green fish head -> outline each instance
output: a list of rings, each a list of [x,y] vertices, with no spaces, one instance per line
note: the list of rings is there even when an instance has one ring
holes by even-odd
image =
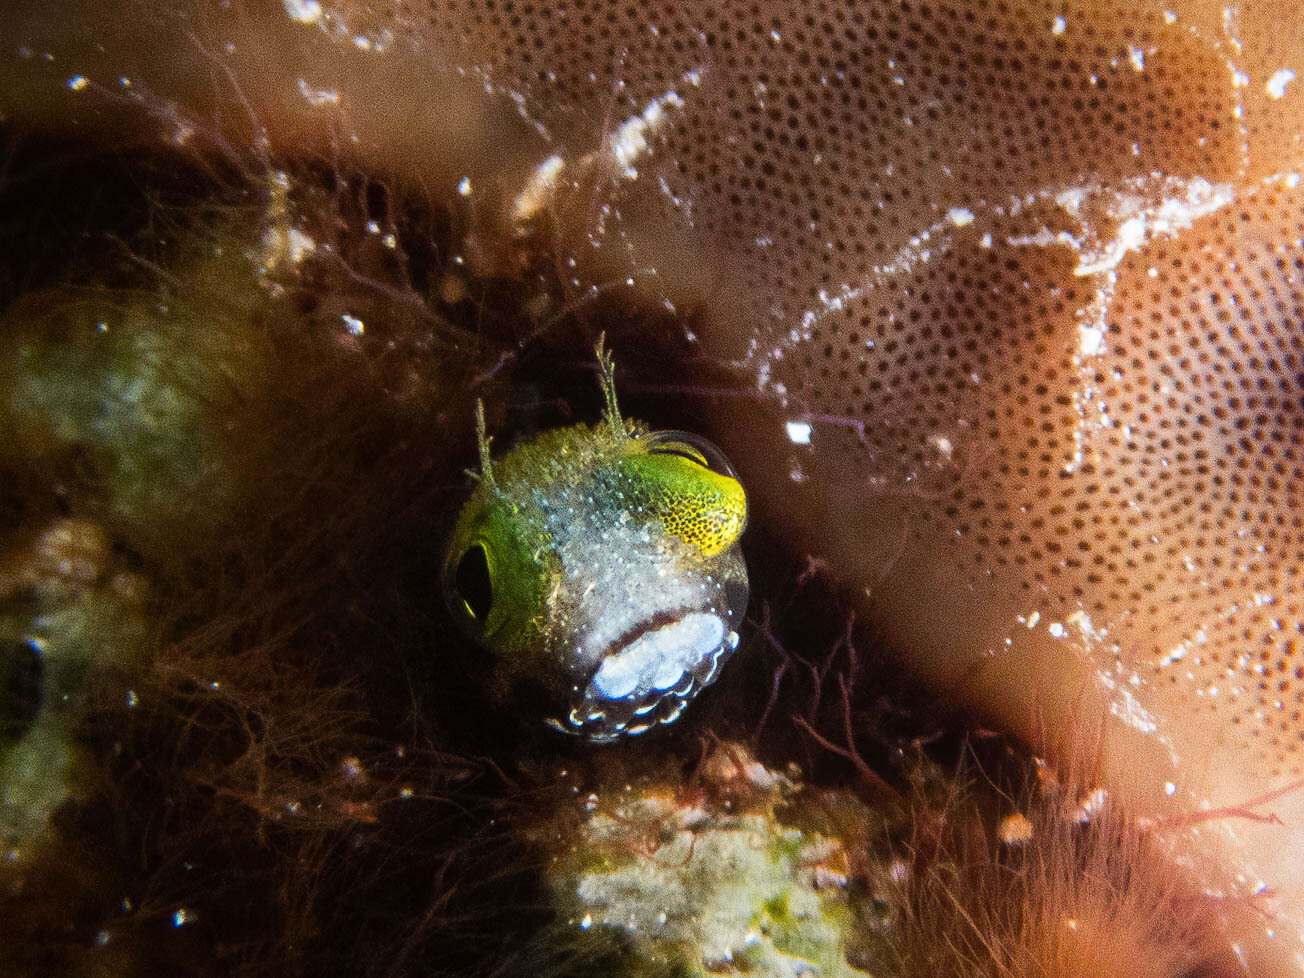
[[[495,658],[495,669],[503,689],[524,678],[542,687],[556,706],[544,720],[557,729],[603,743],[674,721],[700,690],[711,683],[739,643],[738,628],[747,604],[747,574],[739,543],[748,512],[745,492],[724,455],[702,437],[679,431],[651,431],[641,423],[621,418],[616,405],[611,362],[598,344],[608,411],[603,423],[550,430],[492,462],[480,415],[481,471],[478,485],[459,516],[445,565],[444,592],[451,611],[468,633]]]

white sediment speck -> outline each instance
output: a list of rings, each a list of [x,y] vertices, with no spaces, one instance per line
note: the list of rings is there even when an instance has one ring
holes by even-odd
[[[1285,96],[1287,86],[1297,77],[1295,71],[1287,68],[1281,68],[1274,73],[1265,84],[1265,90],[1270,98],[1279,99]]]
[[[66,84],[68,89],[75,92],[81,91],[90,83],[86,76],[80,74],[71,77]]]
[[[323,11],[320,3],[315,0],[283,0],[283,6],[289,16],[294,20],[300,23],[309,24],[318,22],[323,16]]]
[[[296,84],[302,97],[311,105],[315,107],[322,107],[340,104],[340,92],[330,89],[314,89],[304,78],[298,78]]]
[[[802,445],[809,445],[811,440],[812,430],[811,424],[807,422],[797,421],[788,421],[785,425],[786,432],[789,439],[792,443]]]
[[[1057,16],[1053,19],[1051,29],[1053,34],[1060,35],[1065,32],[1067,25],[1066,19],[1062,16]]]
[[[288,257],[292,263],[297,263],[315,249],[315,241],[308,235],[296,228],[291,228],[287,233]]]
[[[1144,733],[1155,733],[1158,729],[1158,725],[1154,719],[1128,691],[1119,688],[1117,697],[1110,705],[1110,712],[1132,728]]]

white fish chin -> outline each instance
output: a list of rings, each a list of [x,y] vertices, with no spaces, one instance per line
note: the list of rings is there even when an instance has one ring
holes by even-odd
[[[597,742],[606,742],[647,731],[658,724],[674,722],[697,693],[715,680],[723,663],[738,646],[739,636],[721,616],[707,612],[691,612],[670,623],[642,632],[623,648],[605,656],[578,703],[564,720],[549,719],[551,727]]]

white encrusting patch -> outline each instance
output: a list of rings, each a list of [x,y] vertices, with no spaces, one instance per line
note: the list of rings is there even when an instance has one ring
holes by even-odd
[[[1156,204],[1147,205],[1141,198],[1121,194],[1111,209],[1119,220],[1113,239],[1097,252],[1084,248],[1079,265],[1073,270],[1076,276],[1086,276],[1113,271],[1125,256],[1156,236],[1170,236],[1190,228],[1195,221],[1219,210],[1233,202],[1235,195],[1231,185],[1224,183],[1214,184],[1199,177],[1183,182],[1185,195],[1166,195]]]
[[[682,109],[684,105],[683,99],[672,89],[650,101],[642,113],[630,117],[607,137],[607,148],[616,163],[620,176],[631,180],[637,178],[638,172],[633,163],[650,150],[648,138],[665,123],[667,108]]]

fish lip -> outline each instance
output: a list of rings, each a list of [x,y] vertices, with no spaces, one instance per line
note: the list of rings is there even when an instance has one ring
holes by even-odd
[[[738,634],[732,628],[728,617],[715,611],[693,607],[671,613],[661,612],[628,630],[610,647],[617,650],[627,649],[646,636],[669,626],[682,624],[692,615],[708,616],[718,622],[722,630],[721,637],[708,652],[683,669],[673,683],[664,688],[652,687],[638,696],[607,697],[595,689],[593,681],[613,653],[608,651],[589,672],[583,685],[574,684],[570,709],[561,718],[549,717],[544,721],[554,729],[600,744],[646,732],[661,724],[673,723],[700,691],[715,681],[724,662],[738,646]]]

